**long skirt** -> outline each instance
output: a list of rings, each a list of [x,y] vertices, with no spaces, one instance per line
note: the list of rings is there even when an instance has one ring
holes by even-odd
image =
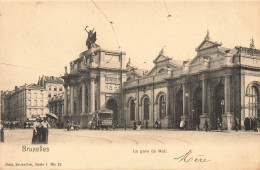
[[[42,143],[42,128],[36,128],[37,132],[36,139],[36,144],[38,144]]]
[[[36,141],[36,139],[37,135],[35,130],[33,130],[32,144],[37,144]]]
[[[4,142],[4,131],[5,130],[1,129],[1,136],[0,134],[1,138],[1,142]]]
[[[48,129],[47,128],[43,128],[42,131],[42,143],[44,144],[48,144]]]

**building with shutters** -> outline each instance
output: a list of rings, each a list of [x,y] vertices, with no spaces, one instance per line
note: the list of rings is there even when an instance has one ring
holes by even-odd
[[[2,120],[11,121],[16,121],[25,122],[23,121],[34,119],[39,116],[44,117],[45,113],[49,112],[48,108],[46,107],[48,103],[47,93],[45,89],[40,86],[36,84],[32,84],[28,85],[26,84],[22,86],[15,86],[15,89],[11,91],[6,91],[2,92],[1,98],[3,102],[2,116]]]

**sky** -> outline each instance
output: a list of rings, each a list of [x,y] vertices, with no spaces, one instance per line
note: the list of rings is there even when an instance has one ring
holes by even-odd
[[[64,74],[64,65],[69,66],[69,62],[79,57],[80,52],[87,50],[86,43],[87,34],[84,30],[86,26],[94,28],[97,33],[97,39],[96,43],[105,49],[114,50],[118,50],[118,43],[121,48],[119,50],[125,51],[127,60],[131,57],[131,63],[139,68],[150,69],[153,67],[153,62],[164,45],[167,56],[177,60],[185,60],[196,56],[195,48],[204,40],[207,30],[209,30],[210,36],[213,41],[222,42],[223,47],[233,48],[236,46],[249,46],[251,37],[254,38],[256,48],[260,48],[260,1],[215,1],[213,2],[201,1],[99,1],[93,0],[99,9],[94,4],[92,1],[60,1],[25,1],[21,2],[11,1],[0,1],[0,90],[12,90],[16,86],[20,86],[26,84],[37,83],[39,76],[59,76]],[[113,22],[114,32],[109,21]],[[170,14],[173,17],[166,17]]]

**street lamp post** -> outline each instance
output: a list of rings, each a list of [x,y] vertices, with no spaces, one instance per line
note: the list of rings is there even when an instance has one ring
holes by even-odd
[[[224,111],[224,103],[225,105],[224,100],[221,100],[222,113],[221,117],[222,115],[223,117]]]
[[[222,121],[220,121],[221,126],[220,127],[222,132],[223,128],[222,129],[223,125],[222,117],[224,113],[224,107],[225,103],[224,100],[221,100],[221,105],[222,111],[221,120],[220,118],[218,119]]]

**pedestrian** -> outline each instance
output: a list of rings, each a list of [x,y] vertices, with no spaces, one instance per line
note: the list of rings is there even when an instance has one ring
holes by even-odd
[[[0,134],[1,142],[4,143],[4,129],[3,122],[1,120],[0,127]]]
[[[134,121],[133,126],[133,130],[136,130],[137,126],[136,121]]]
[[[41,126],[40,118],[36,118],[36,122],[34,122],[33,129],[33,130],[32,144],[40,144],[41,142],[41,134],[42,136],[41,131],[42,124]]]
[[[147,120],[146,121],[146,129],[148,129],[148,124],[149,124]]]
[[[67,122],[67,131],[70,131],[70,123],[68,119]]]
[[[78,132],[80,125],[80,123],[78,121],[76,124],[76,129]]]
[[[11,121],[10,125],[10,129],[13,129],[13,122]]]
[[[184,124],[184,130],[187,130],[187,127],[188,123],[185,119]]]
[[[182,120],[180,122],[180,129],[184,129],[185,122]]]
[[[45,119],[41,122],[42,128],[42,139],[41,143],[46,144],[48,144],[48,128],[50,128],[51,127],[49,123],[47,122],[47,118],[43,118]]]
[[[158,128],[158,118],[155,122],[156,131]]]
[[[219,118],[218,117],[217,124],[217,130],[221,130],[221,123]]]
[[[162,128],[160,118],[158,121],[158,128],[161,129]]]
[[[73,129],[74,131],[74,122],[72,121],[70,126],[72,131]]]
[[[237,117],[235,120],[235,127],[236,133],[238,131],[239,119]]]
[[[209,121],[205,120],[205,129],[207,133],[208,131],[208,122]]]

